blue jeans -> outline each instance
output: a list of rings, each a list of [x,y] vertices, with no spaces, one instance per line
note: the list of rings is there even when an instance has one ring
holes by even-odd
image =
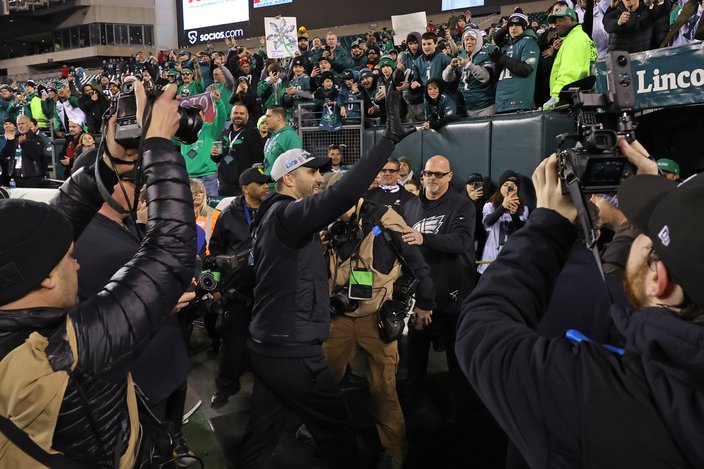
[[[202,182],[205,188],[207,196],[218,196],[218,182],[216,174],[208,175],[196,178]]]

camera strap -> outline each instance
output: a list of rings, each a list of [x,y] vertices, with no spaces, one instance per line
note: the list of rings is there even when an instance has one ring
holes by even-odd
[[[382,217],[378,209],[373,211],[372,220],[375,225],[372,231],[377,236],[381,235],[383,238],[391,248],[399,260],[404,269],[408,271],[415,280],[419,280],[414,270],[407,261],[393,239],[392,235],[384,225],[381,219]]]

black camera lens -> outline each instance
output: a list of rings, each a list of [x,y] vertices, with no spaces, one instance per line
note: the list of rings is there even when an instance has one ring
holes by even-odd
[[[626,66],[628,63],[628,59],[626,56],[622,55],[619,55],[617,59],[617,63],[621,66]]]
[[[199,283],[203,290],[208,291],[212,291],[216,289],[218,285],[218,282],[213,273],[209,272],[203,272],[199,279]]]
[[[133,82],[127,82],[122,85],[121,92],[124,94],[130,94],[134,92],[134,86]]]
[[[197,107],[193,107],[179,106],[179,112],[180,118],[179,127],[175,135],[176,139],[188,145],[192,144],[198,141],[198,135],[203,125],[203,120],[200,114],[201,110]]]

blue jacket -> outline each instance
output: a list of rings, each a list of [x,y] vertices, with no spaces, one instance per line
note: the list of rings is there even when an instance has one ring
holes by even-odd
[[[413,79],[418,81],[425,86],[430,79],[435,78],[441,79],[443,70],[449,65],[451,60],[447,55],[436,50],[436,52],[429,56],[423,54],[416,58],[413,64]]]
[[[498,63],[501,68],[496,91],[496,113],[523,110],[531,110],[535,108],[534,99],[534,93],[539,52],[539,48],[535,39],[528,34],[524,34],[514,39],[512,37],[501,49],[502,54]]]
[[[430,122],[431,129],[438,129],[447,123],[457,118],[457,103],[453,97],[444,93],[440,94],[437,100],[433,100],[426,94],[424,104],[425,120]]]

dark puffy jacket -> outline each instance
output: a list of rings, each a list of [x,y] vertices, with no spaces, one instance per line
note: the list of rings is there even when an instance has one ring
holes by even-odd
[[[57,421],[51,448],[65,454],[68,458],[82,461],[92,467],[113,467],[113,461],[128,449],[131,422],[125,401],[135,394],[128,386],[127,373],[133,359],[149,341],[161,321],[173,308],[193,276],[195,256],[195,223],[190,189],[183,159],[169,140],[152,138],[145,142],[144,171],[150,203],[148,232],[134,259],[115,275],[99,294],[71,309],[43,308],[2,311],[0,315],[0,349],[2,356],[22,344],[29,335],[35,331],[48,338],[47,358],[55,373],[68,373],[69,377]],[[61,188],[50,204],[62,212],[73,225],[75,239],[80,235],[102,204],[92,166],[74,174]],[[106,166],[101,164],[101,175],[107,186],[112,187],[118,180]],[[95,417],[98,435],[91,431],[87,411]],[[69,339],[75,339],[77,347],[75,356],[69,346]],[[80,395],[82,390],[87,398],[85,404]]]
[[[704,327],[683,320],[669,310],[656,307],[633,311],[612,306],[610,312],[626,343],[624,356],[593,342],[572,342],[563,337],[549,339],[534,331],[547,309],[553,288],[575,238],[575,229],[569,221],[552,210],[536,209],[524,227],[512,236],[463,305],[457,333],[456,351],[460,366],[483,401],[528,462],[533,468],[675,468],[704,467],[704,447],[700,442],[704,429],[704,393],[700,384],[704,366]]]
[[[670,0],[664,0],[664,4],[655,6],[650,10],[642,0],[635,12],[631,12],[629,21],[622,25],[618,25],[618,18],[627,10],[621,1],[615,8],[610,8],[605,12],[603,20],[604,28],[609,35],[608,51],[621,50],[631,53],[644,51],[649,49],[652,41],[653,33],[653,26],[656,20],[662,17],[669,15],[671,5]]]
[[[255,263],[256,285],[254,289],[253,318],[250,327],[250,349],[262,355],[288,358],[322,355],[322,343],[329,337],[330,309],[328,286],[328,273],[318,232],[353,206],[386,162],[394,147],[390,140],[383,138],[339,182],[325,191],[299,200],[275,192],[264,200],[255,219],[253,254]]]

